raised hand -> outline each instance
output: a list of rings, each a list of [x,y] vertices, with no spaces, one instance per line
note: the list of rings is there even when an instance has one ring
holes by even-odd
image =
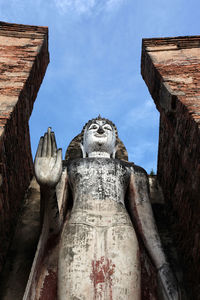
[[[49,127],[47,132],[44,135],[44,137],[41,137],[39,143],[36,155],[34,164],[36,180],[41,186],[45,186],[54,187],[56,186],[61,176],[62,170],[62,149],[57,149],[55,137],[54,132],[51,132],[51,128]]]
[[[168,263],[165,263],[158,271],[158,278],[161,289],[163,296],[164,300],[180,300],[181,298],[181,297],[177,281],[172,272],[170,268]]]

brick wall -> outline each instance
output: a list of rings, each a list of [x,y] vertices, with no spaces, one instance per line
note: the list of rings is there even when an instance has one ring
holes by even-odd
[[[33,105],[46,70],[49,61],[48,50],[48,29],[44,27],[31,26],[12,24],[0,22],[0,271],[5,261],[5,256],[8,248],[24,196],[33,174],[33,167],[31,151],[28,121],[32,111]]]
[[[180,252],[185,273],[185,280],[190,296],[199,299],[200,289],[200,36],[192,36],[190,37],[164,38],[156,39],[144,39],[142,46],[142,54],[141,71],[144,79],[155,102],[156,106],[160,113],[160,127],[158,161],[158,178],[163,190],[164,196],[170,211],[174,237]]]

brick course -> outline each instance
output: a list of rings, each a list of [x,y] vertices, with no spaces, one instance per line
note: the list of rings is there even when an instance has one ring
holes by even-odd
[[[32,111],[35,99],[45,73],[49,61],[48,48],[48,28],[44,27],[21,25],[0,22],[0,271],[5,261],[5,256],[12,236],[13,230],[16,224],[16,218],[19,213],[23,200],[25,192],[29,184],[33,174],[33,167],[31,151],[28,121]]]
[[[160,127],[158,161],[158,178],[163,190],[164,196],[170,210],[171,219],[174,236],[182,257],[182,261],[185,272],[185,281],[190,292],[190,296],[199,299],[200,289],[200,223],[199,219],[200,213],[200,36],[192,36],[190,37],[164,38],[156,39],[144,39],[142,46],[142,56],[141,71],[144,79],[155,102],[156,106],[160,113]]]

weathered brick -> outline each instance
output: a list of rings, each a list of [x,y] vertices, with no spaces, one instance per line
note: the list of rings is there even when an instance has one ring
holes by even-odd
[[[4,263],[6,254],[16,222],[16,218],[19,213],[23,200],[25,192],[29,184],[33,174],[33,167],[31,151],[28,121],[32,111],[33,105],[46,70],[49,61],[48,48],[48,29],[44,27],[21,25],[0,22],[0,271]]]
[[[194,36],[190,37],[165,38],[157,39],[143,39],[141,72],[158,109],[160,113],[160,127],[158,161],[158,176],[165,198],[169,206],[172,224],[174,231],[174,236],[182,257],[183,266],[185,270],[185,281],[188,285],[191,297],[198,299],[200,291],[200,224],[199,220],[200,210],[200,36]]]

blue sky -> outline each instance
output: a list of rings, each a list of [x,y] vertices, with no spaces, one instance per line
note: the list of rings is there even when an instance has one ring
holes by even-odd
[[[49,40],[50,62],[42,85],[38,94],[30,121],[30,128],[33,156],[40,137],[49,125],[55,130],[58,147],[63,147],[63,155],[71,139],[81,131],[82,127],[88,120],[100,114],[104,117],[111,119],[118,127],[119,135],[128,150],[130,160],[143,167],[149,172],[152,168],[156,171],[157,157],[159,118],[159,114],[156,109],[154,103],[140,74],[141,44],[143,38],[189,35],[200,35],[200,1],[172,0],[164,1],[158,0],[42,0],[0,0],[0,21],[34,25],[49,26]]]

